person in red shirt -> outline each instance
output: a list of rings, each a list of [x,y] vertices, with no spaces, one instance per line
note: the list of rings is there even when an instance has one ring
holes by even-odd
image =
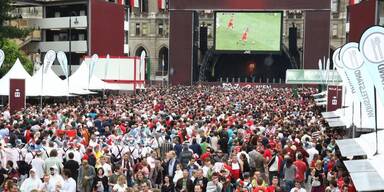
[[[245,28],[247,29],[242,33],[241,39],[236,43],[239,44],[241,42],[244,47],[248,39],[248,36],[249,28]]]
[[[233,29],[234,27],[234,16],[231,16],[230,20],[229,20],[227,25],[227,29]]]
[[[268,187],[267,188],[267,192],[272,192],[279,191],[280,189],[279,184],[278,186],[279,182],[278,177],[276,176],[274,176],[272,182],[272,184]]]
[[[298,153],[297,156],[297,160],[294,162],[294,166],[295,164],[297,170],[296,171],[296,180],[299,182],[303,182],[305,178],[305,174],[307,170],[307,166],[305,162],[303,161],[303,157],[301,153]]]

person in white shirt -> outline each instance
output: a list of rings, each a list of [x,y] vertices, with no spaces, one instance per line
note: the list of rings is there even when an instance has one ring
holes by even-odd
[[[71,171],[68,169],[64,169],[63,171],[64,181],[63,186],[62,184],[61,188],[58,188],[58,191],[63,192],[76,192],[76,182],[71,176]]]
[[[10,112],[8,109],[3,112],[3,117],[6,122],[8,122],[10,120],[11,116]]]
[[[309,155],[309,157],[307,159],[307,163],[310,165],[313,159],[316,154],[319,154],[318,150],[315,148],[316,143],[315,145],[315,143],[311,143],[308,148],[307,150],[306,148],[306,150]]]
[[[34,159],[32,159],[31,164],[32,168],[36,170],[36,174],[38,178],[43,178],[44,176],[44,166],[45,162],[42,158],[42,152],[37,150],[36,155]]]
[[[48,184],[48,192],[56,192],[56,190],[58,186],[62,186],[64,182],[64,180],[60,174],[58,172],[58,167],[55,165],[50,167],[50,178]]]
[[[125,192],[128,188],[126,184],[126,177],[124,175],[120,175],[117,180],[117,184],[113,187],[112,191],[115,192]]]
[[[104,175],[108,177],[112,175],[112,168],[110,164],[108,163],[106,162],[108,162],[108,158],[107,156],[103,156],[100,160],[101,160],[101,165],[103,169],[104,173]]]
[[[301,182],[297,181],[296,180],[294,188],[291,189],[290,192],[306,192],[306,191],[303,187],[302,189],[302,185]]]
[[[21,185],[20,187],[20,191],[23,192],[31,192],[33,190],[38,190],[40,185],[42,184],[42,182],[38,176],[36,174],[36,169],[32,168],[29,172],[30,173],[30,177],[25,180],[24,181]]]

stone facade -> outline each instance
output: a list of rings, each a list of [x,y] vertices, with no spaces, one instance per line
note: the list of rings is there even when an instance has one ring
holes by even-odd
[[[160,49],[169,47],[168,37],[169,31],[169,14],[166,12],[159,12],[158,9],[157,1],[148,1],[148,13],[143,13],[132,11],[130,19],[130,30],[129,39],[130,55],[139,55],[144,48],[149,57],[151,65],[151,80],[156,76],[160,76],[162,71],[161,58],[159,60],[160,53]],[[332,0],[337,5],[333,10],[331,17],[330,35],[331,43],[331,49],[335,49],[343,45],[346,40],[345,29],[347,5],[348,1],[346,0]],[[287,47],[289,38],[288,35],[289,27],[291,27],[293,22],[298,29],[298,47],[302,55],[304,23],[304,16],[303,12],[299,10],[284,12],[283,33],[283,42]],[[208,28],[208,46],[209,48],[213,46],[214,20],[214,15],[212,11],[199,12],[199,17],[200,25],[206,25]],[[164,68],[168,69],[166,63]]]

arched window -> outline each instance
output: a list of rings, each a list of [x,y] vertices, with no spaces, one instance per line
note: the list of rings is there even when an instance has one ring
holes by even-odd
[[[163,47],[159,50],[158,63],[158,69],[160,70],[157,70],[165,75],[166,73],[167,75],[168,69],[168,49],[167,47]]]

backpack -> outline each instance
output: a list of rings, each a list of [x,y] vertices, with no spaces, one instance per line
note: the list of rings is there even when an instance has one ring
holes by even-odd
[[[19,156],[19,160],[16,162],[17,166],[17,171],[18,171],[20,175],[28,175],[29,172],[32,167],[30,164],[26,163],[25,158],[23,155],[21,150],[18,150]]]
[[[123,148],[120,149],[117,145],[118,153],[117,155],[116,155],[112,153],[112,150],[111,152],[112,156],[111,154],[111,161],[113,165],[114,163],[114,165],[121,161],[122,157],[121,159],[121,154],[123,150]]]

